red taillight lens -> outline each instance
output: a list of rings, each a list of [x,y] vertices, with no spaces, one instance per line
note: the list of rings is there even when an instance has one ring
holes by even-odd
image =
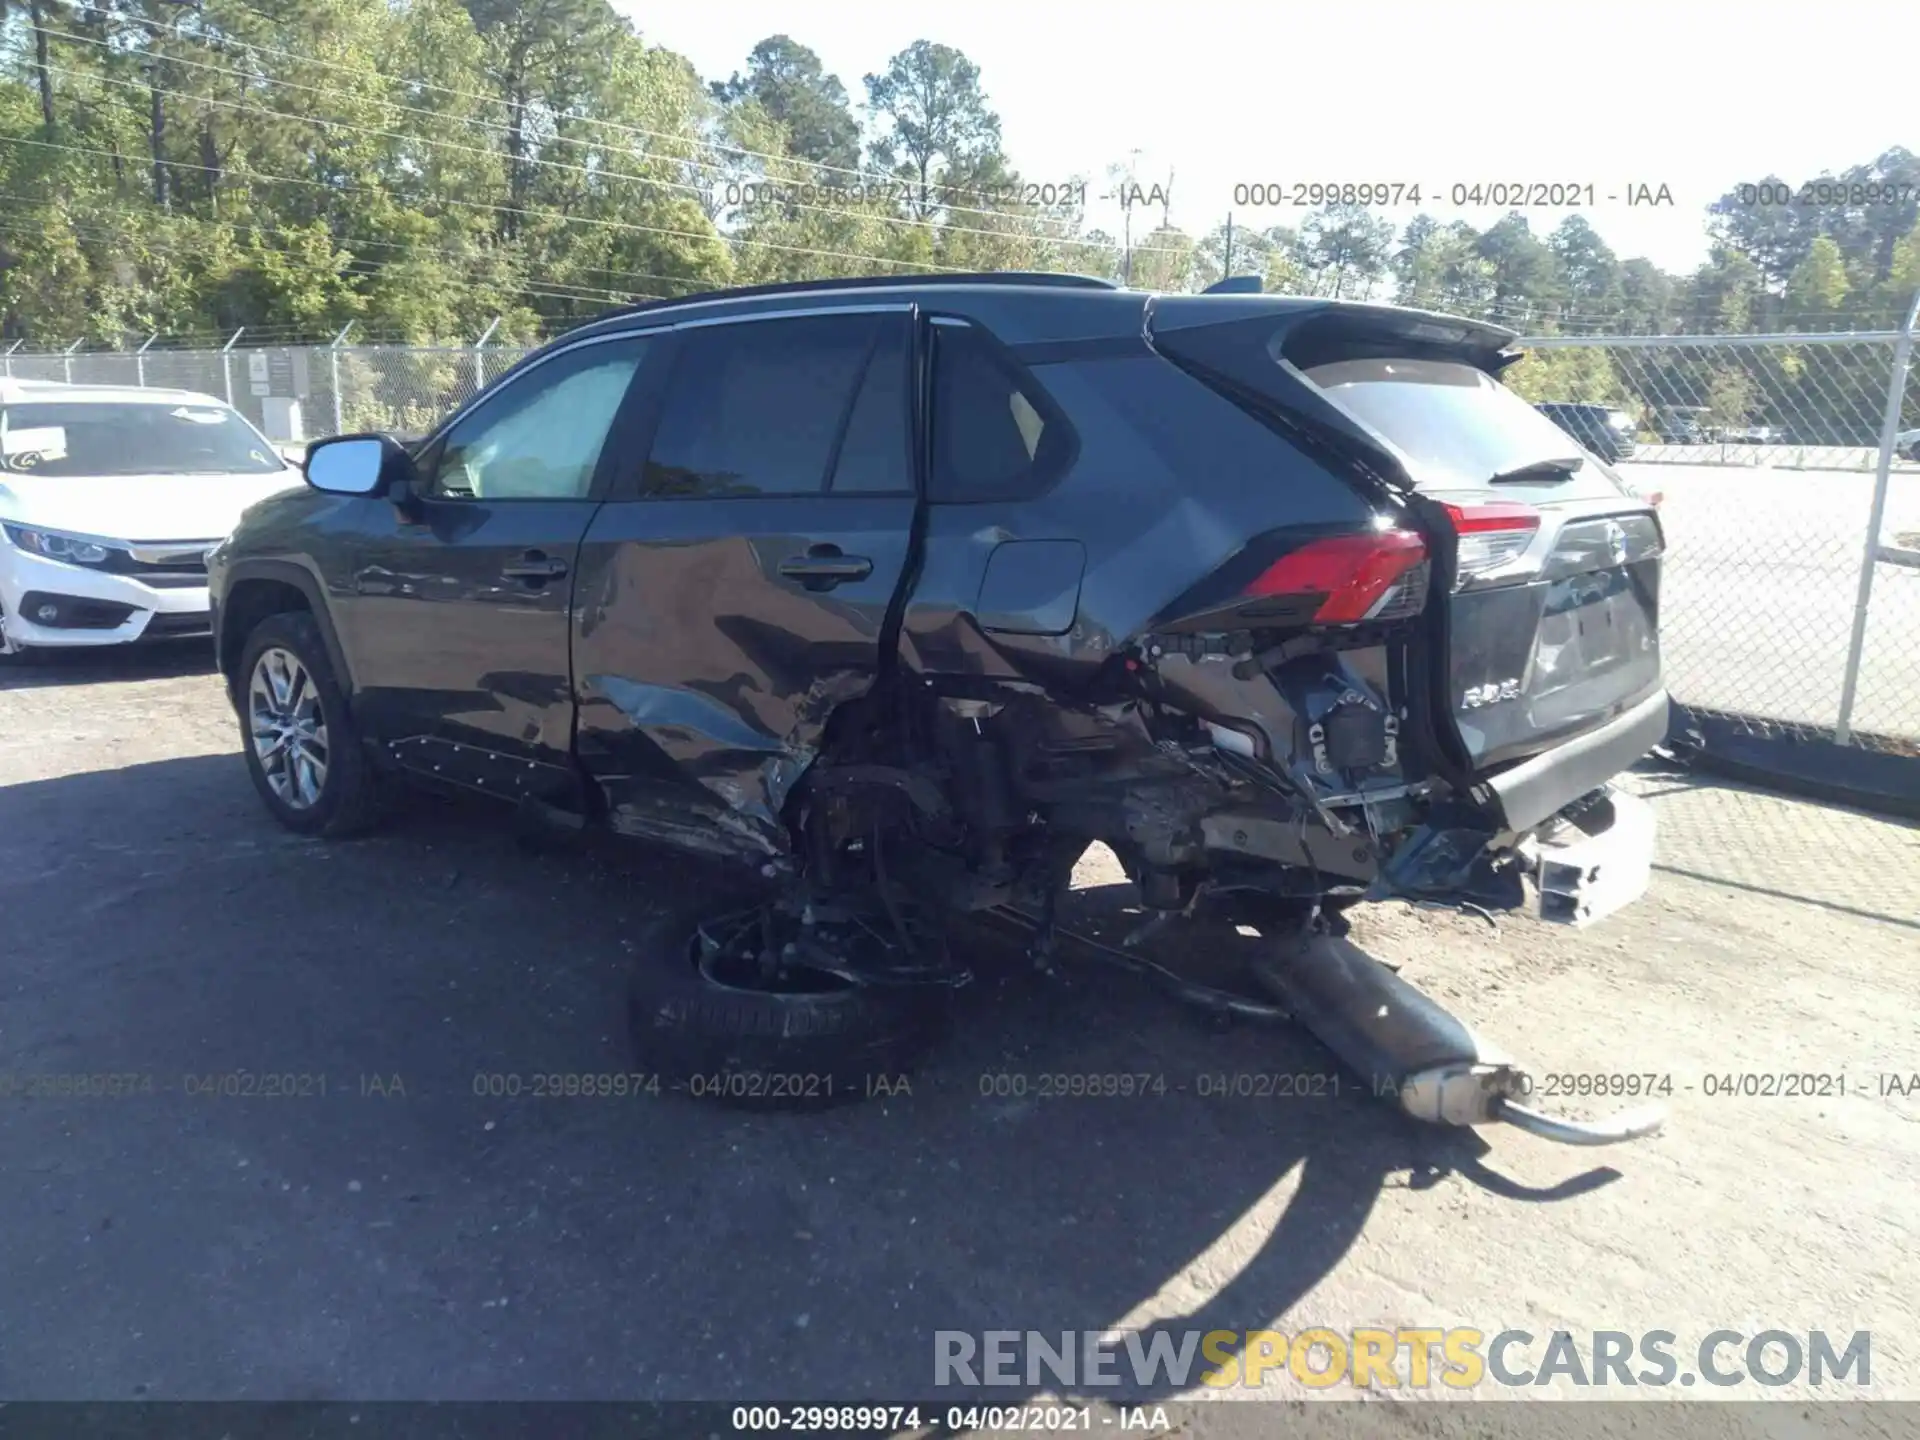
[[[1314,614],[1314,624],[1349,624],[1365,620],[1394,618],[1418,612],[1425,600],[1428,552],[1423,538],[1415,532],[1393,529],[1315,539],[1277,560],[1253,580],[1244,592],[1248,598],[1324,595]]]
[[[1515,560],[1528,548],[1540,526],[1542,516],[1534,507],[1514,501],[1463,505],[1447,504],[1443,507],[1457,536],[1456,584],[1503,567]]]

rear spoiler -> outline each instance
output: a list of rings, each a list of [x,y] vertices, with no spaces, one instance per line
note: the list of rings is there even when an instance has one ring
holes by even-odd
[[[1461,317],[1390,306],[1283,296],[1225,294],[1209,296],[1155,296],[1145,317],[1148,340],[1159,353],[1285,431],[1292,441],[1359,469],[1392,490],[1407,494],[1416,488],[1396,447],[1329,400],[1301,371],[1334,361],[1379,357],[1449,360],[1471,364],[1495,376],[1521,357],[1512,330]]]
[[[1269,360],[1282,359],[1302,369],[1336,360],[1392,355],[1460,360],[1497,374],[1520,357],[1511,347],[1518,335],[1510,329],[1465,317],[1380,304],[1252,294],[1224,288],[1243,277],[1218,284],[1209,294],[1235,295],[1233,304],[1191,296],[1155,296],[1149,313],[1148,330],[1156,337],[1188,330],[1246,326],[1261,331]]]

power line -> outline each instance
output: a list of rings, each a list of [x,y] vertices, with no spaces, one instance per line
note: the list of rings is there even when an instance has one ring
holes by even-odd
[[[638,299],[658,299],[667,298],[640,292],[627,292],[568,286],[555,282],[524,282],[518,285],[501,284],[496,287],[503,293],[576,302],[587,301],[610,304],[625,303]],[[78,237],[103,243],[127,238],[110,230],[78,225],[69,220],[68,229]],[[384,272],[378,261],[351,258],[340,268],[342,273],[376,277]],[[44,234],[44,228],[0,218],[0,234]],[[248,326],[248,332],[263,337],[277,330],[288,331],[301,330],[296,326],[289,325],[280,327]]]
[[[391,76],[380,71],[334,62],[237,37],[178,30],[162,22],[124,14],[116,18],[178,38],[213,46],[236,46],[364,78],[376,79],[445,95],[532,113],[533,102],[518,102],[480,92],[465,91],[423,80]],[[812,173],[827,172],[851,175],[867,182],[899,183],[899,177],[877,171],[833,165],[796,156],[776,154],[704,139],[692,138],[582,114],[559,112],[562,117],[627,135],[670,141],[677,145],[729,152],[745,157],[804,167]],[[982,207],[945,205],[947,211],[1010,218],[1029,218],[1021,212]],[[469,124],[494,123],[424,111],[435,118]],[[234,7],[272,24],[280,21],[244,6]],[[47,31],[90,44],[111,45],[85,37],[72,37],[63,32]],[[250,77],[269,84],[289,83],[264,74]],[[690,157],[669,157],[681,163],[700,164]],[[549,138],[570,143],[587,143],[558,135]],[[79,9],[78,0],[65,0],[71,8]],[[169,55],[168,61],[193,64]]]
[[[751,238],[644,225],[589,216],[569,215],[436,196],[438,204],[571,224],[590,225],[614,230],[751,246],[823,258],[906,267],[913,273],[969,273],[962,268],[825,250]],[[316,187],[337,195],[344,189],[361,190],[367,187],[349,184],[345,187],[303,177],[277,176],[255,171],[243,171],[170,159],[149,157],[136,163],[159,164],[206,173],[231,175],[244,180]],[[60,144],[18,136],[0,135],[0,142],[126,161],[132,158],[109,150]]]
[[[328,234],[328,243],[351,253],[357,247],[370,247],[401,251],[405,255],[426,254],[468,263],[489,258],[486,251],[469,252],[409,242],[372,239],[347,239]],[[215,226],[232,231],[312,237],[314,232],[294,227],[263,226],[253,222],[239,222],[197,217],[178,217],[195,226]],[[622,279],[640,278],[696,286],[705,282],[647,272],[620,271],[604,267],[580,267],[587,272]],[[0,202],[18,202],[28,204],[49,204],[55,197],[0,193]],[[129,240],[139,237],[121,234],[95,238]],[[633,291],[638,298],[661,299],[670,298]],[[91,223],[111,224],[103,218]]]
[[[706,200],[709,190],[699,185],[539,157],[510,157],[492,149],[377,128],[313,115],[295,115],[272,109],[158,86],[143,81],[123,79],[57,65],[47,65],[48,71],[102,84],[275,119],[289,123],[315,125],[513,163],[580,174],[599,180],[624,180],[647,186],[686,192]],[[917,228],[923,223],[907,217],[855,211],[792,201],[793,208],[839,217]],[[1005,232],[942,224],[943,233],[977,235],[1000,239],[1014,238],[1056,243],[1076,243],[1104,249],[1110,243],[1044,235],[1010,236]],[[432,115],[415,107],[395,107],[413,113]],[[1136,254],[1163,253],[1141,248]]]
[[[636,300],[662,300],[663,296],[616,290],[600,290],[591,286],[569,286],[563,282],[533,282],[529,280],[518,284],[498,284],[500,292],[549,300],[592,301],[599,303],[624,303]],[[70,218],[66,225],[77,237],[96,242],[112,242],[126,237],[106,228],[77,226]],[[377,260],[349,258],[340,269],[354,275],[380,275],[382,268]],[[0,232],[7,234],[44,234],[44,228],[0,218]],[[274,326],[249,326],[253,332],[265,332]],[[0,200],[19,200],[20,196],[0,196]]]

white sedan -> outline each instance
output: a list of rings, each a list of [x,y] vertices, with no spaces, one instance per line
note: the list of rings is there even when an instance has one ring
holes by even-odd
[[[242,416],[218,399],[185,391],[72,385],[0,379],[0,657],[38,648],[99,646],[211,633],[205,557],[252,503],[301,482],[299,472]]]
[[[1895,438],[1895,453],[1908,460],[1920,461],[1920,429],[1913,429],[1898,433]]]

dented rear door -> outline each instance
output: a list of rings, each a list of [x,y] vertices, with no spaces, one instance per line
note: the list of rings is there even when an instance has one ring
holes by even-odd
[[[667,839],[705,831],[724,849],[778,849],[780,805],[814,756],[832,710],[870,690],[879,670],[882,640],[907,563],[916,500],[912,452],[912,310],[905,305],[875,305],[804,314],[749,316],[682,326],[635,491],[604,504],[584,539],[574,615],[574,676],[579,705],[577,752],[606,795],[616,829]]]

